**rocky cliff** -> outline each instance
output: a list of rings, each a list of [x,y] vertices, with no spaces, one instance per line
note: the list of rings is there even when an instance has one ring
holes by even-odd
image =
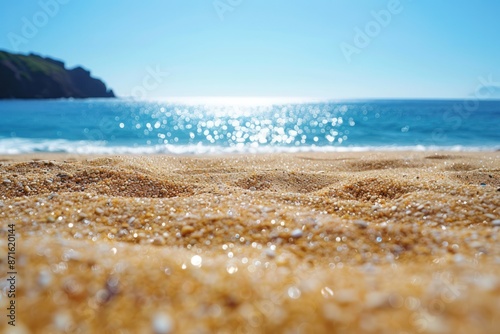
[[[0,99],[12,99],[16,98],[23,99],[66,98],[115,97],[113,91],[107,88],[101,80],[91,77],[90,72],[81,67],[77,67],[72,69],[67,69],[63,62],[33,54],[26,55],[9,53],[4,51],[0,51]]]

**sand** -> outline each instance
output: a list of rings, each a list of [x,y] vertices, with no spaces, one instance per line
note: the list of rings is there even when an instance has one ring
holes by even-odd
[[[214,156],[104,156],[38,155],[4,156],[0,158],[0,235],[2,274],[0,307],[3,311],[0,331],[12,333],[251,333],[497,333],[500,323],[500,152],[375,152]],[[7,224],[16,224],[16,328],[7,325]]]

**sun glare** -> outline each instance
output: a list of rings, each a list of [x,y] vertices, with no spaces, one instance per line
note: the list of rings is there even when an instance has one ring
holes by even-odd
[[[229,106],[245,107],[248,106],[268,106],[280,104],[290,104],[307,103],[323,101],[326,99],[302,97],[247,97],[225,96],[198,96],[194,97],[176,97],[164,98],[158,99],[163,102],[180,104],[191,105],[206,105]]]

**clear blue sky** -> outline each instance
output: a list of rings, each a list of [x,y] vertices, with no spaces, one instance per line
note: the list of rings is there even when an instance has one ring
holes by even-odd
[[[500,81],[500,0],[401,0],[396,13],[391,14],[390,24],[376,25],[371,11],[387,10],[393,0],[175,0],[43,0],[39,1],[1,1],[0,6],[0,49],[13,50],[12,35],[26,38],[17,46],[20,53],[33,52],[65,60],[68,66],[82,65],[92,70],[93,75],[102,78],[121,96],[130,95],[133,88],[141,85],[150,68],[159,68],[170,73],[157,87],[147,92],[149,97],[189,96],[282,96],[339,98],[428,97],[463,97],[473,92],[479,83],[478,77],[492,75],[493,81]],[[373,28],[368,46],[357,47],[354,40],[356,27],[362,30]],[[68,2],[59,6],[58,12],[44,21],[43,7],[40,3],[55,2]],[[35,34],[23,34],[24,19],[40,26]],[[348,63],[341,47],[348,44],[357,49]],[[227,4],[232,10],[217,13],[214,3]]]

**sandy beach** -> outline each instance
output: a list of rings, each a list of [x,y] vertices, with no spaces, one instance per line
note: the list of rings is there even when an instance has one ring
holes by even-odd
[[[0,233],[2,280],[0,332],[15,333],[473,333],[498,333],[500,320],[500,152],[363,152],[355,153],[307,153],[260,155],[182,156],[93,156],[46,154],[0,156]],[[9,224],[15,224],[16,327],[8,326],[7,244]]]

